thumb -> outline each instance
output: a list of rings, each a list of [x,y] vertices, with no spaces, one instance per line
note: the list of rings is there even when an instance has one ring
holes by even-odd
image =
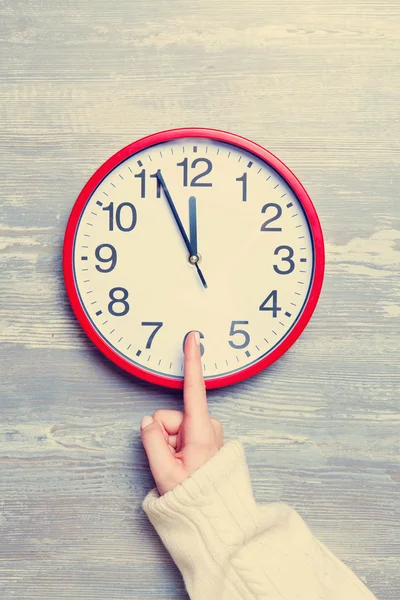
[[[143,417],[141,425],[141,438],[149,463],[150,468],[157,487],[160,487],[161,482],[164,477],[172,472],[175,465],[174,458],[170,451],[159,422],[151,417]]]

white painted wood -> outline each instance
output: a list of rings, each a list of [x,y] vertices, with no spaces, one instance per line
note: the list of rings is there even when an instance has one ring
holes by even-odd
[[[1,113],[2,125],[0,263],[1,345],[0,500],[0,595],[4,600],[141,599],[175,600],[187,598],[180,576],[139,506],[152,482],[138,435],[140,417],[157,409],[181,407],[180,395],[135,380],[106,361],[84,336],[69,307],[62,280],[61,253],[64,228],[75,198],[93,171],[119,148],[149,133],[172,127],[195,125],[226,129],[253,139],[279,156],[304,183],[318,210],[326,239],[327,267],[322,297],[309,327],[287,355],[261,375],[239,385],[209,393],[211,413],[223,422],[227,438],[241,438],[246,447],[256,497],[260,503],[280,499],[297,508],[318,536],[364,580],[381,600],[397,600],[400,596],[399,337],[400,185],[398,152],[400,88],[398,64],[400,8],[398,1],[373,2],[356,0],[202,1],[101,2],[5,0],[0,7]]]

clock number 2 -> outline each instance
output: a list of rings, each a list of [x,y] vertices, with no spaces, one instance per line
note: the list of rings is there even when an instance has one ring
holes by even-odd
[[[208,159],[200,158],[196,158],[191,164],[191,168],[194,169],[198,164],[203,163],[207,165],[205,170],[194,177],[193,178],[190,183],[190,187],[211,187],[212,183],[208,182],[204,182],[198,183],[198,180],[202,178],[210,173],[212,169],[212,162]],[[186,187],[188,186],[188,158],[186,158],[181,162],[176,164],[183,167],[183,186]]]
[[[119,287],[115,287],[110,290],[109,295],[111,300],[108,305],[108,309],[111,315],[116,316],[122,316],[126,315],[129,311],[130,307],[127,301],[128,296],[128,292],[125,288]],[[122,311],[119,309],[117,312],[113,307],[117,304],[122,304]],[[122,294],[122,298],[116,298],[115,293]]]
[[[281,206],[275,203],[266,203],[262,208],[261,213],[265,213],[270,207],[276,210],[276,214],[272,217],[267,220],[262,224],[260,229],[261,231],[278,232],[282,231],[282,228],[278,227],[266,227],[271,223],[279,219],[282,214],[282,210]]]
[[[291,247],[287,246],[279,246],[274,250],[274,255],[278,255],[282,251],[287,251],[289,255],[281,257],[281,260],[288,263],[288,268],[285,270],[280,269],[277,265],[273,265],[275,272],[279,274],[284,274],[284,275],[292,273],[295,267],[295,263],[292,259],[294,255],[294,251]]]

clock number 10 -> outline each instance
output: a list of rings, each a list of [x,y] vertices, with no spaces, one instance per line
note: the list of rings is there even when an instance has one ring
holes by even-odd
[[[107,206],[101,209],[109,212],[109,231],[114,231],[114,217],[115,215],[115,223],[117,227],[120,231],[127,232],[131,231],[135,228],[137,221],[137,212],[135,207],[133,204],[126,202],[119,204],[116,210],[114,215],[114,202],[112,202]],[[122,212],[124,208],[125,210],[125,225],[122,224]]]

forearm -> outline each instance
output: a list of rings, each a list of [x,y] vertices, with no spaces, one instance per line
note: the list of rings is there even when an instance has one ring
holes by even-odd
[[[257,507],[253,497],[250,479],[242,445],[237,442],[229,442],[206,464],[180,485],[161,497],[153,490],[143,502],[143,507],[183,575],[188,592],[192,600],[248,600],[266,597],[270,600],[373,600],[373,596],[350,570],[316,540],[300,516],[288,506],[278,503]]]

